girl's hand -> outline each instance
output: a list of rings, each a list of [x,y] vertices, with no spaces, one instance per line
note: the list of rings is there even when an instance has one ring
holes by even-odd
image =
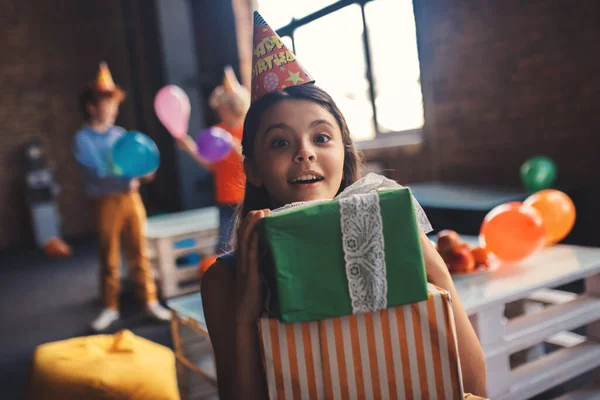
[[[444,261],[434,246],[429,239],[424,233],[420,233],[420,238],[424,259],[426,270],[427,280],[435,285],[448,290],[447,285],[452,282],[450,274]]]
[[[251,211],[244,219],[237,233],[237,249],[238,263],[236,273],[236,309],[237,313],[236,318],[239,326],[242,325],[255,323],[260,316],[264,303],[261,281],[259,270],[258,243],[258,234],[253,231],[258,221],[265,216],[270,214],[270,210],[266,209],[265,210]]]

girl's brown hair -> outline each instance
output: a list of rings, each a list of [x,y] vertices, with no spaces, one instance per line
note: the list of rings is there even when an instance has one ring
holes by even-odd
[[[359,169],[362,162],[362,158],[355,148],[354,144],[350,136],[350,132],[344,117],[332,98],[322,89],[312,84],[287,87],[282,91],[270,92],[252,104],[246,116],[244,124],[242,144],[245,160],[252,161],[255,157],[255,139],[263,113],[275,104],[283,100],[293,99],[313,101],[328,110],[336,120],[341,131],[344,148],[344,160],[342,181],[338,193],[354,182],[359,178]],[[250,211],[271,208],[268,194],[263,186],[259,187],[253,185],[247,180],[245,187],[245,194],[243,202],[238,212],[238,219],[234,233],[237,232],[240,222]]]

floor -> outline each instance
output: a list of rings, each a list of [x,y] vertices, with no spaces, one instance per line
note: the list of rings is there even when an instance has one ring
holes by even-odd
[[[24,391],[32,355],[35,348],[39,344],[93,333],[88,328],[91,321],[102,308],[98,298],[97,264],[94,241],[84,240],[73,244],[74,257],[63,260],[49,260],[40,250],[28,251],[16,251],[10,254],[0,255],[0,312],[3,320],[0,326],[0,386],[3,400],[20,399]],[[125,280],[121,302],[121,321],[110,329],[109,333],[125,328],[130,330],[135,334],[164,345],[172,347],[169,324],[155,322],[144,316],[137,304]]]
[[[101,308],[97,295],[97,265],[94,241],[86,240],[73,243],[74,257],[62,260],[48,259],[40,250],[21,251],[0,255],[0,309],[2,320],[0,327],[0,387],[2,391],[2,399],[20,399],[24,391],[32,355],[36,346],[42,343],[78,336],[91,334],[88,325]],[[110,333],[125,328],[132,330],[135,334],[172,348],[172,344],[169,325],[151,321],[141,313],[125,279],[122,292],[121,307],[122,319],[119,324],[111,328]],[[564,393],[565,388],[573,389],[583,384],[588,380],[582,378],[534,398],[537,400],[553,398]]]

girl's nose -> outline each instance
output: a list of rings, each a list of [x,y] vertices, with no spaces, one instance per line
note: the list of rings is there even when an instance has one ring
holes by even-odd
[[[302,148],[304,149],[300,149],[295,157],[295,162],[300,163],[308,161],[313,163],[316,159],[316,154],[312,151],[308,149]]]

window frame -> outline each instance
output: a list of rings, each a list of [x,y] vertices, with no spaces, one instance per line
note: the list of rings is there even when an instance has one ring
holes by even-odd
[[[365,56],[366,78],[369,84],[368,94],[373,114],[372,122],[375,129],[375,137],[369,140],[359,141],[355,143],[358,148],[366,152],[372,153],[378,149],[417,144],[421,142],[422,132],[423,128],[386,132],[384,133],[380,132],[378,123],[374,80],[372,72],[372,65],[371,48],[369,40],[369,32],[365,12],[365,5],[378,0],[339,0],[334,3],[319,9],[305,16],[298,19],[294,18],[287,24],[275,30],[280,37],[289,37],[292,43],[292,50],[296,55],[295,41],[294,34],[297,29],[306,25],[316,20],[334,13],[346,7],[356,4],[360,6],[363,29],[362,39]],[[423,83],[422,72],[420,73],[421,85],[421,91],[424,92]]]

